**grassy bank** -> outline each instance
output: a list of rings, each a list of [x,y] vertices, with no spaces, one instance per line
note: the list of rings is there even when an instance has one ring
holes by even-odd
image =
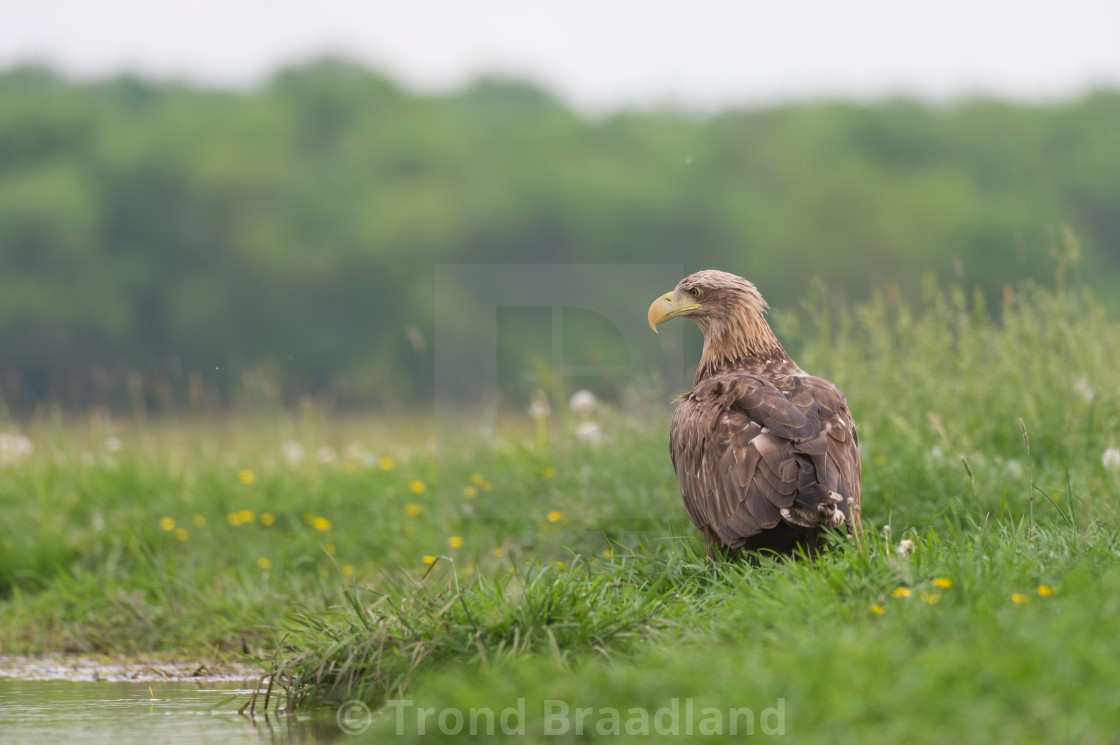
[[[558,699],[593,710],[586,733],[610,734],[599,708],[658,710],[674,698],[711,710],[783,708],[785,732],[804,740],[892,742],[911,740],[1106,742],[1119,725],[1113,624],[1120,596],[1115,514],[1120,503],[1120,470],[1107,452],[1120,446],[1120,329],[1090,297],[1020,287],[993,313],[964,291],[930,287],[913,308],[888,295],[839,316],[814,305],[775,318],[780,334],[802,366],[843,386],[860,428],[867,541],[846,543],[814,563],[710,566],[682,512],[667,452],[669,402],[594,411],[604,439],[597,445],[574,437],[574,416],[554,439],[528,429],[480,433],[470,420],[435,450],[424,424],[328,419],[310,406],[292,415],[172,424],[98,421],[10,426],[0,481],[0,643],[4,652],[79,651],[122,653],[155,650],[253,656],[295,700],[306,704],[360,698],[375,706],[406,695],[420,708],[507,708],[524,698],[526,734],[546,735],[545,701]],[[379,708],[373,732],[395,734],[397,708]],[[420,737],[413,709],[403,731]],[[423,737],[441,734],[434,718]],[[574,730],[549,740],[579,739]]]

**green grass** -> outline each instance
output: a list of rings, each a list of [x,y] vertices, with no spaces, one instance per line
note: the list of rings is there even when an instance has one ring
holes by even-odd
[[[599,654],[571,655],[549,649],[521,660],[504,659],[486,664],[433,666],[410,685],[415,707],[450,708],[511,707],[524,698],[526,732],[542,735],[545,701],[563,699],[579,707],[656,710],[675,698],[722,710],[746,706],[758,712],[784,698],[786,731],[800,741],[883,742],[953,740],[964,742],[1107,742],[1120,724],[1111,617],[1118,610],[1114,538],[1096,532],[1077,548],[1065,532],[1022,527],[976,528],[967,541],[925,539],[912,558],[900,558],[881,541],[867,553],[845,548],[813,565],[780,564],[748,569],[721,568],[704,593],[720,597],[683,615],[679,636],[661,633],[620,661]],[[388,714],[378,722],[378,734],[397,734],[397,721]],[[1042,581],[1059,590],[1044,599],[1036,591]],[[899,585],[913,589],[909,598],[891,597]],[[405,734],[415,734],[415,719],[406,718]],[[935,586],[933,579],[952,579],[948,590]],[[1019,605],[1011,601],[1016,591],[1030,600]],[[885,609],[881,616],[869,611],[875,604]],[[573,736],[546,739],[575,742]]]
[[[593,709],[587,733],[593,738],[600,708],[657,710],[676,698],[702,708],[764,710],[782,701],[785,732],[800,742],[1110,742],[1120,725],[1120,672],[1114,628],[1120,604],[1119,469],[1105,467],[1103,452],[1120,446],[1120,329],[1088,295],[1019,288],[993,319],[974,297],[929,285],[917,311],[885,296],[847,312],[827,314],[813,297],[802,312],[777,315],[778,331],[802,366],[843,386],[861,431],[865,541],[844,541],[816,560],[711,565],[681,510],[667,451],[668,395],[595,413],[608,439],[597,448],[576,441],[569,421],[556,441],[513,426],[486,437],[463,434],[431,448],[426,424],[323,418],[310,405],[296,415],[213,421],[74,425],[45,418],[24,426],[36,453],[0,468],[0,642],[3,652],[81,651],[123,654],[145,651],[248,656],[274,675],[285,704],[308,706],[362,698],[378,711],[373,734],[397,735],[393,699],[440,711],[523,706],[526,736],[557,742],[582,739],[574,733],[545,735],[545,701]],[[433,717],[422,736],[411,713],[402,734],[424,740],[442,737]],[[282,455],[285,441],[299,442],[306,456],[293,466]],[[908,556],[896,551],[904,538],[914,544]],[[320,447],[331,447],[335,459],[315,457]]]

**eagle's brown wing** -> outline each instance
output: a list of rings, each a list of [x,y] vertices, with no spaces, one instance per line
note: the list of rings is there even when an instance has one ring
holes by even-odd
[[[829,381],[805,375],[786,376],[774,382],[758,375],[736,372],[707,379],[684,397],[674,415],[671,428],[671,453],[684,504],[693,523],[701,529],[709,543],[734,549],[769,547],[775,539],[808,533],[814,535],[822,528],[852,522],[853,507],[859,504],[860,464],[854,427],[842,391]]]

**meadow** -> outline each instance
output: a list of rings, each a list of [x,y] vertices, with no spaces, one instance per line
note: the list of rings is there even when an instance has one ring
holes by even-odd
[[[657,709],[688,704],[696,711],[694,735],[730,736],[728,719],[700,713],[750,708],[755,736],[784,733],[798,742],[1113,742],[1120,727],[1120,646],[1113,625],[1120,612],[1117,513],[1120,502],[1120,327],[1087,290],[1024,285],[1005,291],[1001,307],[986,308],[982,295],[927,281],[920,299],[886,291],[841,313],[829,309],[824,291],[810,293],[803,308],[774,314],[777,332],[801,366],[842,385],[858,425],[863,461],[863,537],[840,541],[820,558],[711,565],[680,505],[667,447],[671,395],[654,383],[636,383],[619,402],[583,413],[557,412],[541,426],[515,421],[481,432],[466,413],[459,436],[435,443],[424,415],[405,422],[327,415],[310,402],[294,411],[173,421],[97,416],[79,422],[51,413],[0,428],[0,649],[5,654],[59,652],[248,658],[272,686],[268,705],[311,708],[360,699],[375,712],[366,736],[453,740],[457,711],[466,733],[471,709],[522,707],[523,738],[562,742],[632,735],[657,737]],[[582,727],[559,732],[547,715],[559,703],[591,710]],[[575,435],[590,420],[602,438]],[[420,707],[435,711],[424,724],[414,714]]]

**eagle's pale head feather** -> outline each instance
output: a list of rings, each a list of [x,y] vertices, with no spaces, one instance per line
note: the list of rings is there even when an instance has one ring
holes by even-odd
[[[767,304],[754,284],[738,276],[718,270],[703,270],[682,279],[672,291],[656,299],[650,307],[648,317],[651,326],[655,331],[658,324],[675,317],[684,316],[695,322],[704,335],[704,348],[696,376],[697,382],[719,372],[756,361],[792,364],[765,318]]]

